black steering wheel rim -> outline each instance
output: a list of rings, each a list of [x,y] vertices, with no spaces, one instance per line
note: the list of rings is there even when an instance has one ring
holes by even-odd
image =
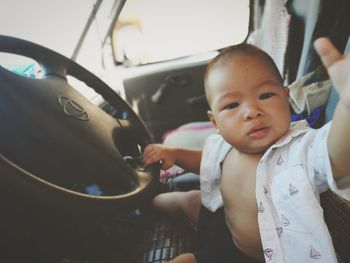
[[[28,41],[12,37],[0,35],[0,51],[29,57],[39,63],[43,72],[43,78],[34,80],[22,77],[0,67],[0,95],[10,101],[0,108],[0,117],[9,129],[1,134],[3,143],[0,142],[0,179],[5,185],[10,185],[20,192],[52,204],[55,204],[62,208],[82,212],[95,212],[103,213],[116,210],[120,208],[129,210],[138,207],[154,196],[158,189],[159,166],[156,165],[146,168],[138,161],[139,156],[129,156],[134,154],[140,155],[144,147],[153,141],[148,130],[131,108],[118,94],[105,83],[93,74],[75,62],[49,49]],[[37,133],[42,133],[46,141],[39,146],[40,150],[33,151],[45,159],[48,151],[54,157],[60,157],[76,161],[71,161],[69,169],[60,166],[65,166],[64,161],[52,160],[47,161],[59,170],[54,178],[46,177],[50,167],[41,164],[40,160],[28,160],[36,157],[31,152],[24,154],[13,148],[6,140],[14,142],[13,136],[19,136],[24,134],[12,135],[14,128],[27,128],[33,130],[21,143],[35,148],[34,143],[28,141],[32,139],[39,140]],[[67,82],[67,75],[73,76],[95,90],[117,110],[117,116],[112,118],[75,91]],[[92,195],[66,186],[65,181],[57,178],[60,173],[71,185],[75,176],[79,173],[79,180],[85,180],[83,173],[87,174],[89,185],[96,180],[102,185],[106,184],[106,194]],[[67,144],[67,146],[57,145],[46,145],[54,138],[58,139],[58,144]],[[67,100],[74,114],[70,115],[66,112]],[[30,109],[32,99],[38,107],[35,111]],[[79,170],[79,162],[85,163],[86,168]],[[44,170],[43,175],[34,166],[39,166]],[[64,138],[55,135],[58,129]],[[39,125],[44,120],[44,124],[38,128],[30,127]],[[14,119],[7,116],[9,112],[14,115]],[[68,158],[65,154],[69,155],[70,151],[75,152]],[[78,111],[80,119],[74,116]],[[82,108],[86,116],[80,114]],[[35,117],[35,112],[42,117]],[[116,185],[109,186],[109,181]],[[70,135],[74,135],[74,139],[70,139]],[[89,164],[95,160],[97,164]],[[51,113],[45,115],[45,110]],[[89,145],[91,139],[94,145]],[[114,192],[114,187],[120,189]],[[52,150],[53,146],[58,150]]]

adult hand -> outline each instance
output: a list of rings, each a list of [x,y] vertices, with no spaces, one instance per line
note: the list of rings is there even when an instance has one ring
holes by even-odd
[[[350,111],[350,56],[344,56],[337,50],[329,39],[324,37],[318,39],[314,42],[314,46],[321,59],[322,62],[327,69],[329,75],[334,85],[340,96],[340,100],[346,108],[346,109]]]

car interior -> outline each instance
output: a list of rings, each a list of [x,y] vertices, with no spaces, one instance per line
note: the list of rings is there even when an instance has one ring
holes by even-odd
[[[203,76],[208,63],[222,48],[202,54],[194,60],[189,57],[133,67],[117,60],[113,44],[113,29],[127,1],[114,1],[112,22],[107,31],[105,44],[109,51],[107,55],[115,67],[123,67],[122,91],[118,90],[75,60],[75,55],[70,58],[42,45],[19,37],[0,34],[0,52],[28,57],[40,65],[40,74],[33,77],[4,67],[0,56],[0,118],[2,125],[0,129],[0,163],[1,193],[0,242],[3,252],[1,256],[3,262],[115,263],[156,263],[167,262],[181,253],[194,252],[199,243],[196,237],[196,226],[187,221],[161,214],[151,207],[151,200],[158,193],[199,189],[199,177],[176,166],[167,171],[161,170],[159,163],[145,168],[141,160],[142,152],[148,144],[153,143],[193,148],[202,148],[206,138],[217,131],[207,118],[208,105],[204,91]],[[346,0],[270,0],[248,0],[249,16],[247,35],[243,41],[256,45],[271,55],[282,75],[286,85],[291,87],[298,81],[303,81],[302,86],[329,81],[329,76],[320,68],[321,62],[313,47],[313,41],[322,36],[329,37],[342,54],[350,54],[350,2]],[[321,194],[321,203],[339,263],[350,262],[350,203],[329,190]],[[298,113],[293,106],[295,118],[313,120],[314,127],[318,128],[331,120],[339,97],[331,84],[325,92],[322,102],[312,107],[303,104]],[[85,84],[99,97],[93,102],[74,88],[68,80],[70,76]],[[89,18],[95,15],[101,2],[97,0]],[[79,39],[84,40],[84,31]],[[123,53],[122,60],[128,56]]]

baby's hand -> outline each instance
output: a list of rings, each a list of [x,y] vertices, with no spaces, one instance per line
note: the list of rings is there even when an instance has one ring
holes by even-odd
[[[314,42],[314,46],[328,72],[329,75],[334,85],[340,96],[340,100],[346,108],[350,111],[350,56],[345,56],[341,55],[328,38],[319,38]]]
[[[176,153],[174,149],[165,146],[160,144],[151,144],[146,147],[144,151],[142,160],[145,165],[146,166],[147,166],[154,163],[161,162],[161,168],[164,170],[168,169],[175,163],[176,159]]]

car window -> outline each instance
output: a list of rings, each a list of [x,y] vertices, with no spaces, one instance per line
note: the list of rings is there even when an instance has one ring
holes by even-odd
[[[116,61],[128,65],[134,65],[152,63],[200,53],[219,49],[234,44],[242,42],[246,37],[248,32],[249,14],[249,0],[222,0],[218,1],[206,0],[127,0],[124,6],[115,27],[113,37],[113,46]]]

